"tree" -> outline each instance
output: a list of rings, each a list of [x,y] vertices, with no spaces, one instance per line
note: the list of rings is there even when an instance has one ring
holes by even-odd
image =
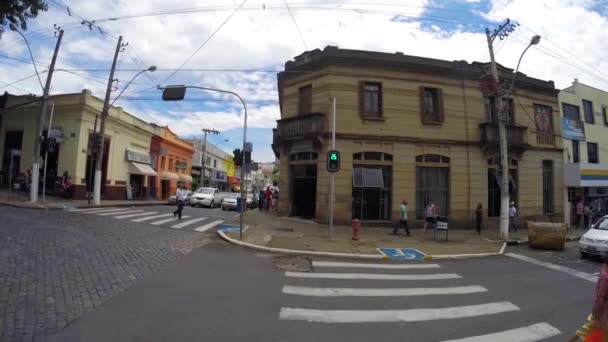
[[[19,27],[23,30],[27,29],[26,21],[31,18],[35,18],[41,11],[47,11],[48,5],[42,0],[0,0],[0,39],[7,26],[12,23]]]

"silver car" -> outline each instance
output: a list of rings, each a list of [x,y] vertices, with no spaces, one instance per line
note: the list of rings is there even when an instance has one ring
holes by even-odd
[[[204,187],[206,188],[199,188],[190,198],[190,206],[203,206],[211,208],[215,208],[219,203],[219,201],[215,201],[219,194],[219,190],[214,188]]]
[[[586,232],[579,240],[579,250],[583,258],[591,255],[598,256],[606,256],[608,253],[608,215],[601,218],[593,224],[591,229]]]
[[[237,198],[240,198],[239,194],[235,193],[223,197],[221,204],[222,211],[223,210],[237,210],[238,206],[237,205]]]

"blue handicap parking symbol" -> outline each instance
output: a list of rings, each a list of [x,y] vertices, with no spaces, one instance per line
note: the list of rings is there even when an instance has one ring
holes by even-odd
[[[238,232],[240,231],[240,227],[239,225],[231,224],[219,224],[217,229],[222,231],[225,232]],[[244,231],[248,229],[248,226],[244,226],[243,228],[243,232]]]
[[[383,254],[394,260],[423,260],[426,254],[416,249],[410,248],[377,248]]]

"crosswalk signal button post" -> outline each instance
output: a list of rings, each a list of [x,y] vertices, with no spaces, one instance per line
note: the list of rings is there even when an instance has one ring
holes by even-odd
[[[327,154],[327,170],[330,172],[334,173],[339,171],[340,169],[340,152],[335,150],[329,150]]]

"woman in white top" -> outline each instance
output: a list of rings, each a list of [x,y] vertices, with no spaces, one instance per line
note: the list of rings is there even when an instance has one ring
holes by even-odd
[[[432,229],[434,224],[435,224],[436,212],[436,208],[432,200],[429,200],[427,205],[426,208],[426,221],[424,227],[424,231],[427,231],[426,230],[429,225],[430,225]]]

